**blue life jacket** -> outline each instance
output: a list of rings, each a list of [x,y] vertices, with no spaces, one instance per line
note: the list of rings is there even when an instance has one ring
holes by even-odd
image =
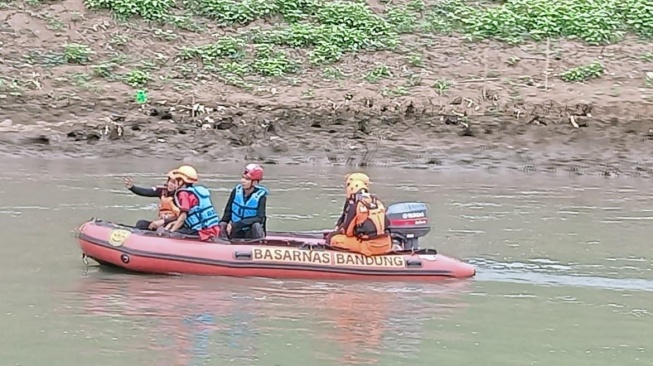
[[[189,192],[195,195],[199,199],[199,204],[190,209],[184,222],[186,226],[193,230],[199,231],[200,230],[218,225],[220,219],[212,203],[210,190],[203,186],[195,185],[183,188],[177,190],[174,195],[175,203],[179,208],[180,206],[178,198],[178,194],[183,191]]]
[[[268,189],[259,185],[255,186],[255,190],[245,203],[245,195],[244,190],[241,184],[236,186],[235,191],[234,199],[231,206],[232,213],[231,218],[231,222],[239,222],[244,219],[254,217],[257,215],[259,202],[261,198],[269,193]],[[249,228],[243,228],[243,230],[247,230]]]

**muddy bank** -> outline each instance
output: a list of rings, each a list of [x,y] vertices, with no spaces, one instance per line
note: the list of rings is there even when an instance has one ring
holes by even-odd
[[[614,44],[597,46],[556,38],[537,43],[525,40],[512,46],[488,39],[469,42],[466,31],[445,15],[462,9],[455,2],[411,1],[352,3],[318,1],[304,13],[283,13],[289,9],[276,3],[277,17],[271,17],[261,2],[254,18],[248,20],[220,19],[224,13],[205,14],[191,7],[181,14],[177,8],[157,9],[159,22],[133,17],[117,23],[104,2],[88,9],[82,0],[67,0],[51,2],[8,2],[0,5],[0,154],[6,156],[133,157],[159,157],[163,159],[248,160],[280,164],[322,164],[399,166],[438,169],[456,166],[478,169],[511,169],[528,172],[567,172],[574,174],[653,176],[653,57],[651,45],[631,33]],[[343,43],[293,43],[300,24],[312,35]],[[326,32],[323,24],[339,24],[341,32],[356,34],[354,38]],[[147,90],[149,99],[142,107],[135,102],[136,90]],[[601,25],[602,4],[582,5],[596,7],[594,22]],[[479,27],[488,21],[480,7],[475,21]],[[237,14],[244,6],[239,2],[225,2]],[[382,40],[369,29],[384,30]],[[610,28],[596,34],[610,38]],[[376,48],[359,50],[365,45],[374,43]],[[350,29],[352,24],[363,24],[359,29]],[[160,19],[178,22],[175,27]],[[583,8],[575,14],[583,20]]]
[[[111,99],[96,100],[91,103],[31,104],[12,104],[4,107],[0,121],[0,152],[4,155],[91,157],[109,158],[123,156],[233,161],[254,160],[274,164],[322,163],[326,164],[399,166],[439,169],[455,166],[485,169],[511,169],[529,172],[568,172],[578,174],[653,176],[653,118],[625,118],[627,106],[603,108],[588,104],[535,106],[528,109],[522,105],[479,115],[463,116],[465,106],[455,98],[446,106],[426,106],[414,100],[377,105],[372,100],[356,101],[329,106],[281,105],[257,104],[251,101],[211,104],[201,101],[184,101],[153,103],[129,111],[125,100]]]

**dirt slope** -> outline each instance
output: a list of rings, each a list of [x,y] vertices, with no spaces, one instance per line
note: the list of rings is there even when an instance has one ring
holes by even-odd
[[[487,3],[489,10],[472,7],[471,2],[399,1],[340,2],[316,0],[208,0],[176,1],[122,0],[8,1],[0,1],[0,151],[6,154],[53,156],[168,156],[173,149],[180,158],[255,160],[272,163],[309,162],[445,167],[453,165],[545,171],[560,169],[581,173],[651,175],[653,167],[653,87],[653,44],[645,40],[653,19],[633,1],[607,2],[604,8],[645,24],[639,36],[597,17],[581,21],[602,21],[600,30],[592,34],[564,25],[535,43],[539,18],[525,20],[519,2],[546,12],[547,2],[540,0]],[[584,2],[560,1],[566,12],[583,11]],[[491,29],[491,16],[502,17],[503,29]],[[135,98],[138,90],[147,92],[148,101],[140,106]],[[556,36],[577,34],[576,42]]]

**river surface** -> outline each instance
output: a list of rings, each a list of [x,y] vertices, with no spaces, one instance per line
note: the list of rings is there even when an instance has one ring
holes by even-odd
[[[514,174],[493,175],[485,172],[402,170],[368,170],[374,181],[373,190],[386,201],[422,199],[430,204],[433,229],[422,244],[478,266],[474,280],[422,284],[357,282],[314,282],[200,277],[132,275],[84,266],[72,229],[93,216],[128,223],[155,216],[156,201],[131,195],[120,182],[124,175],[134,176],[136,184],[150,186],[163,182],[163,173],[175,165],[148,161],[65,160],[57,161],[6,159],[0,163],[0,220],[4,238],[0,242],[0,365],[40,365],[119,365],[262,365],[266,366],[379,365],[593,365],[651,365],[653,361],[653,256],[651,248],[653,233],[653,183],[647,180]],[[343,168],[311,166],[267,166],[265,183],[272,191],[268,205],[270,230],[301,230],[332,227],[342,203]],[[214,203],[221,209],[241,172],[242,166],[198,164],[201,180],[214,190]]]

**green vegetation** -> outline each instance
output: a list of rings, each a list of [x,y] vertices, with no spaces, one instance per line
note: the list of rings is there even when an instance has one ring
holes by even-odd
[[[547,0],[511,0],[497,4],[493,2],[477,3],[461,0],[450,0],[428,5],[422,0],[413,0],[397,5],[388,5],[382,14],[376,13],[363,1],[293,0],[189,0],[178,2],[171,0],[84,0],[89,9],[109,9],[117,18],[124,19],[139,17],[149,21],[172,24],[187,28],[191,23],[196,30],[210,22],[223,27],[232,26],[243,30],[236,35],[225,36],[212,44],[182,48],[178,54],[178,60],[185,62],[199,60],[202,64],[192,68],[212,72],[235,84],[244,85],[243,77],[254,75],[275,77],[300,72],[303,68],[320,66],[340,61],[345,55],[358,52],[386,50],[405,51],[409,54],[408,64],[413,67],[422,67],[421,55],[400,47],[401,34],[418,32],[441,33],[461,33],[471,40],[493,38],[511,43],[564,37],[581,40],[593,45],[619,41],[628,31],[644,37],[653,37],[653,0],[562,0],[554,2]],[[392,76],[387,66],[380,65],[362,77],[370,83]],[[260,20],[275,24],[272,28],[252,24]],[[168,32],[163,34],[169,39],[176,38]],[[193,73],[187,68],[183,74]]]
[[[616,42],[622,39],[628,31],[645,38],[653,38],[653,0],[508,0],[499,5],[474,6],[463,0],[449,0],[434,8],[431,16],[438,20],[440,29],[454,30],[463,33],[471,39],[482,39],[493,38],[512,43],[520,43],[527,39],[538,40],[564,37],[581,40],[594,45]]]
[[[108,35],[104,44],[67,43],[52,51],[26,50],[23,57],[31,64],[39,63],[48,68],[80,65],[70,85],[92,85],[90,78],[118,81],[135,88],[159,87],[171,81],[178,91],[217,78],[226,83],[249,89],[268,81],[297,84],[310,76],[338,82],[352,79],[377,85],[381,94],[392,97],[410,94],[410,88],[425,85],[444,97],[455,86],[461,85],[460,75],[446,75],[433,67],[424,51],[436,48],[442,53],[461,53],[459,43],[447,50],[436,36],[449,35],[473,41],[493,39],[512,44],[550,39],[552,43],[561,38],[573,39],[591,45],[602,45],[621,41],[629,33],[643,39],[653,39],[653,0],[516,0],[494,1],[447,0],[439,1],[409,0],[382,0],[383,7],[371,7],[365,0],[83,0],[89,10],[105,10],[117,20],[118,31],[108,32],[105,24],[94,30],[98,35],[103,28]],[[582,82],[601,77],[606,71],[602,63],[592,63],[562,72],[554,71],[565,82]],[[170,42],[171,47],[132,53],[135,42],[142,39]],[[0,93],[9,94],[34,83],[22,83],[4,78],[0,84]],[[50,29],[67,31],[65,25],[52,13],[41,14]],[[194,32],[215,35],[206,45],[191,42]],[[490,77],[500,77],[495,70],[485,70],[483,75],[468,75],[473,82]],[[372,53],[382,51],[399,61],[393,63],[374,58]],[[530,62],[512,56],[506,63],[516,69]],[[347,68],[347,62],[358,57],[364,58],[364,68]],[[633,56],[648,63],[653,57],[648,53]],[[46,1],[30,0],[30,6],[37,7]],[[569,56],[558,54],[552,58],[558,61]],[[78,20],[92,16],[79,14]],[[305,97],[313,95],[312,89]]]
[[[175,0],[84,0],[86,7],[92,10],[105,9],[111,10],[116,17],[122,19],[127,19],[135,16],[139,16],[147,20],[165,22],[175,18],[172,12],[175,6]]]
[[[583,82],[592,79],[600,78],[605,72],[605,68],[603,64],[599,62],[593,62],[593,63],[586,65],[573,68],[566,71],[560,75],[561,79],[567,82]]]
[[[195,57],[201,58],[205,65],[219,59],[239,60],[245,57],[246,44],[254,43],[255,56],[241,71],[238,76],[251,71],[263,76],[277,76],[298,71],[304,59],[291,59],[287,51],[292,50],[308,50],[307,59],[311,65],[321,65],[339,61],[345,54],[360,51],[370,51],[394,48],[398,42],[396,26],[372,12],[364,3],[344,2],[331,2],[319,0],[247,0],[243,1],[219,0],[197,0],[186,4],[197,13],[214,20],[221,24],[245,26],[258,19],[273,18],[283,19],[287,23],[267,30],[254,26],[238,38],[227,37],[211,45],[183,49],[179,56],[185,60]],[[221,71],[229,73],[228,64],[221,63],[218,67]]]
[[[89,46],[85,45],[72,43],[73,44],[66,44],[63,54],[64,61],[68,63],[84,64],[90,61],[90,58],[94,53]]]

